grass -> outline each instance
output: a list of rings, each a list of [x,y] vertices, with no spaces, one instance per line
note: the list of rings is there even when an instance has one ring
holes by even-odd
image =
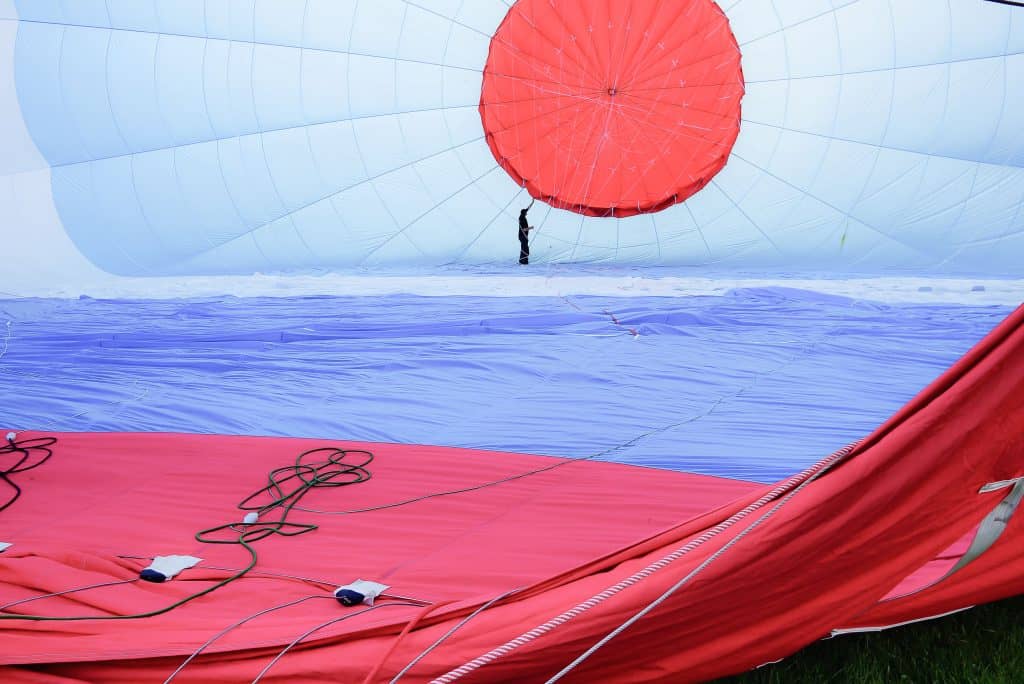
[[[989,683],[1024,682],[1024,595],[942,618],[875,633],[847,635],[818,642],[782,662],[741,675],[718,680],[718,684],[775,684],[845,682],[888,684],[894,682],[949,684],[966,682]]]

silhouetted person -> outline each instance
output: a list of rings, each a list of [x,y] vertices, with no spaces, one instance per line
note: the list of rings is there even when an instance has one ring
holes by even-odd
[[[518,233],[520,245],[520,253],[519,264],[524,265],[529,264],[529,249],[528,234],[534,227],[529,225],[527,218],[527,213],[534,204],[535,200],[534,198],[528,207],[521,210],[519,218],[519,231]]]

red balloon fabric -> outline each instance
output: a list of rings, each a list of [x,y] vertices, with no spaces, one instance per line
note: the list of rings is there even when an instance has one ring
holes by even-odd
[[[493,37],[484,73],[480,109],[486,139],[498,163],[533,196],[554,206],[586,215],[623,217],[659,211],[698,193],[724,166],[739,132],[741,101],[744,91],[740,49],[722,10],[711,0],[606,0],[598,3],[591,0],[517,0]]]
[[[160,682],[221,684],[225,682],[461,684],[538,681],[660,683],[710,680],[778,659],[835,630],[869,629],[922,619],[1024,592],[1024,520],[1015,494],[1024,478],[1024,312],[1022,306],[964,357],[864,440],[773,486],[606,463],[435,447],[202,435],[88,433],[59,435],[50,459],[16,476],[23,494],[0,514],[0,539],[14,544],[0,555],[0,682],[10,683]],[[373,451],[372,476],[351,487],[318,487],[302,499],[295,485],[330,474],[294,454],[323,446]],[[140,581],[140,572],[156,555],[189,554],[203,561],[164,584]],[[341,606],[331,591],[358,578],[391,586],[374,606]],[[992,545],[952,575],[975,536]],[[245,510],[262,508],[254,527],[240,527]],[[212,544],[194,534],[213,525],[223,526]],[[36,464],[8,451],[7,468]],[[998,522],[1001,534],[979,533],[983,521]],[[236,582],[224,583],[252,561],[256,565]],[[251,554],[230,538],[251,540]]]

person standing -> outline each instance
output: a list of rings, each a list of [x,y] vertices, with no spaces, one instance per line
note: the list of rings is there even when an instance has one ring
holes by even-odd
[[[534,198],[528,207],[521,210],[519,218],[519,231],[518,233],[520,245],[520,252],[519,263],[526,266],[529,262],[529,249],[528,232],[535,228],[528,223],[527,214],[534,204],[535,200]]]

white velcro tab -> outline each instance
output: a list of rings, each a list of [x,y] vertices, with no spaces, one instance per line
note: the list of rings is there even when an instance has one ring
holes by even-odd
[[[335,596],[339,596],[339,592],[348,591],[355,592],[365,597],[362,602],[367,605],[373,606],[374,600],[390,587],[380,583],[360,579],[347,585],[342,586],[335,590]]]
[[[986,493],[1001,490],[1015,485],[1023,479],[1019,477],[1011,479],[987,483],[980,488],[979,493]]]
[[[159,556],[154,558],[152,563],[145,569],[154,571],[159,573],[169,580],[183,570],[193,567],[203,560],[197,557],[178,555],[172,555],[170,556]]]

